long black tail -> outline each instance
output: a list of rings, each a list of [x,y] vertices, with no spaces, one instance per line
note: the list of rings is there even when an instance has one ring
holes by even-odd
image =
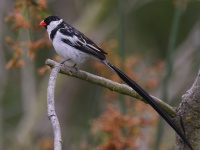
[[[101,61],[115,72],[117,73],[120,78],[132,88],[143,98],[160,114],[165,120],[177,133],[188,146],[191,150],[193,150],[192,146],[191,145],[184,135],[177,126],[160,106],[158,106],[158,104],[152,99],[150,95],[146,92],[136,83],[125,74],[113,65],[108,62],[107,60],[105,60]]]

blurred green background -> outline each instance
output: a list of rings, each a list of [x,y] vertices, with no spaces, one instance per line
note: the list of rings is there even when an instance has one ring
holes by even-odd
[[[104,50],[118,57],[121,62],[118,67],[126,71],[126,67],[122,64],[131,56],[135,57],[139,59],[130,69],[136,76],[134,79],[151,94],[165,101],[173,106],[177,106],[181,100],[181,96],[189,89],[196,76],[200,66],[200,25],[199,21],[200,15],[200,1],[196,0],[90,0],[82,0],[50,1],[40,0],[41,3],[46,2],[47,8],[36,12],[32,12],[35,16],[40,15],[44,18],[50,15],[57,15],[87,35],[98,44],[103,45]],[[39,22],[35,21],[28,12],[29,7],[16,6],[15,4],[20,1],[4,0],[0,0],[0,7],[0,95],[0,150],[33,150],[37,149],[44,150],[51,150],[53,133],[52,128],[47,116],[46,107],[46,92],[48,81],[49,71],[42,75],[38,75],[38,69],[44,66],[44,62],[48,58],[54,59],[55,53],[52,46],[43,46],[34,52],[35,56],[32,60],[28,57],[28,53],[29,49],[22,46],[22,53],[19,58],[23,60],[23,67],[13,67],[6,70],[6,65],[14,55],[13,48],[4,40],[8,36],[12,37],[14,42],[27,41],[36,41],[44,36],[45,29],[39,27]],[[61,125],[63,140],[63,149],[77,150],[78,149],[100,149],[98,146],[104,141],[102,136],[91,134],[91,120],[98,118],[105,110],[106,103],[111,103],[119,109],[122,113],[127,114],[129,109],[134,109],[134,102],[127,106],[125,102],[126,96],[117,96],[110,101],[103,88],[86,82],[59,74],[56,87],[56,109]],[[154,125],[142,128],[145,139],[139,141],[136,149],[158,149],[167,150],[174,149],[175,137],[174,131],[164,122],[155,115]],[[12,29],[12,20],[9,22],[5,22],[5,17],[11,13],[16,7],[20,7],[20,13],[28,20],[32,20],[33,24],[38,26],[38,30],[27,28]],[[94,61],[89,61],[78,67],[79,68],[98,75],[102,71],[95,67]],[[116,47],[106,50],[107,45],[111,41],[116,41]],[[108,59],[112,62],[117,61],[108,54]],[[108,68],[102,66],[103,71],[111,73]],[[152,79],[156,84],[153,87],[150,80]]]

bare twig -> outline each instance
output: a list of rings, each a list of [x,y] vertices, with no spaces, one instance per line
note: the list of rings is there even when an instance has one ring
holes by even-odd
[[[51,73],[49,79],[48,87],[47,92],[47,108],[48,116],[51,122],[53,128],[54,136],[54,150],[60,150],[62,149],[62,145],[61,132],[60,126],[55,110],[54,102],[55,103],[54,99],[55,87],[57,75],[60,70],[60,65],[58,64],[56,65],[52,68]]]
[[[60,73],[77,78],[88,81],[89,82],[98,85],[102,86],[116,92],[133,97],[141,100],[145,102],[140,95],[136,93],[133,89],[128,86],[124,84],[120,84],[104,78],[102,77],[97,76],[81,70],[78,70],[78,71],[72,68],[68,67],[64,65],[63,64],[60,68]],[[175,117],[176,114],[174,109],[169,105],[161,100],[157,98],[152,96],[152,97],[160,106],[161,107],[165,110],[170,117]],[[53,67],[60,64],[52,60],[48,59],[45,63],[51,67]]]

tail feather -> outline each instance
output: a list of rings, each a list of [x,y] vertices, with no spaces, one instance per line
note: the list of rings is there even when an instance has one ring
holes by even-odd
[[[191,150],[193,150],[192,146],[191,145],[184,135],[177,126],[163,109],[159,106],[158,105],[151,97],[147,92],[146,92],[136,83],[125,74],[113,65],[108,62],[107,60],[103,60],[102,62],[107,66],[113,70],[115,72],[116,72],[121,79],[132,88],[143,98],[160,114],[164,119],[176,132],[188,146]]]

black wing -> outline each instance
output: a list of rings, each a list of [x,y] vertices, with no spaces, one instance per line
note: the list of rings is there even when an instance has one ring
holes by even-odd
[[[65,28],[61,28],[59,31],[64,35],[65,35],[65,38],[62,38],[62,41],[71,46],[83,52],[93,56],[98,59],[102,60],[106,59],[106,56],[104,55],[108,54],[99,47],[91,40],[88,38],[82,33],[75,28],[71,26],[66,23],[65,24]]]

